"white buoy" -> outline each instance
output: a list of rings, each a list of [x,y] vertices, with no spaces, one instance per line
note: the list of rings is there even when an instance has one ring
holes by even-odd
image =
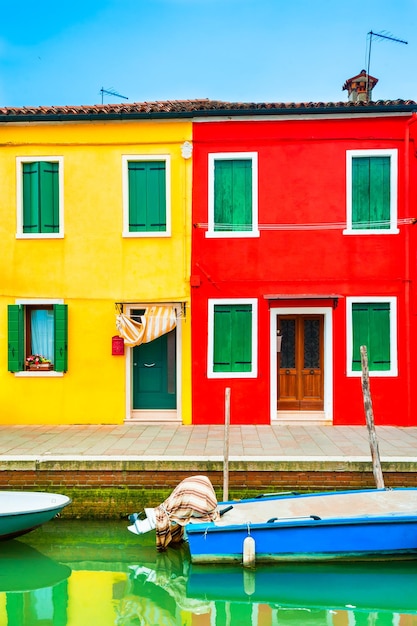
[[[255,547],[255,542],[252,536],[248,535],[245,539],[243,543],[243,567],[255,567],[256,554]]]

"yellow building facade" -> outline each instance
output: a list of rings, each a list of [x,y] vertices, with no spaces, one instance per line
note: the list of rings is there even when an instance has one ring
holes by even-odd
[[[192,161],[192,122],[175,116],[162,119],[128,109],[126,115],[115,114],[115,106],[55,110],[51,114],[42,109],[30,111],[12,109],[7,121],[0,121],[0,167],[2,186],[0,201],[2,251],[0,261],[0,424],[118,424],[131,420],[170,420],[191,424],[191,362],[189,297]],[[170,316],[172,330],[156,337],[153,341],[130,346],[113,337],[121,336],[115,321],[133,322],[136,327],[153,322],[161,310]]]

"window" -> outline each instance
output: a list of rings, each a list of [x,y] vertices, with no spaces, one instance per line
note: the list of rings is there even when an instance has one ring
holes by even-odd
[[[50,366],[44,369],[50,369],[56,372],[67,372],[67,305],[60,304],[32,303],[30,304],[17,304],[8,306],[8,371],[13,372],[25,371],[30,369],[28,357],[35,355],[41,356]],[[44,367],[36,369],[43,372]]]
[[[168,156],[143,157],[123,156],[124,204],[124,236],[170,236],[170,195],[169,191],[170,187],[170,160]]]
[[[396,298],[364,298],[348,298],[347,302],[348,354],[348,375],[360,375],[362,370],[361,363],[360,347],[364,344],[367,348],[369,372],[374,375],[385,376],[397,376],[396,309]]]
[[[27,238],[39,237],[46,238],[63,237],[63,157],[39,157],[33,158],[17,157],[17,199],[18,219],[17,236]]]
[[[217,300],[209,301],[209,317],[208,376],[213,378],[246,377],[253,377],[257,376],[256,359],[257,307],[257,300],[244,300],[236,299],[231,301]]]
[[[209,155],[209,191],[208,224],[207,237],[244,237],[259,236],[258,225],[257,155],[258,153],[223,153]]]
[[[358,151],[347,150],[347,223],[346,234],[391,234],[399,232],[397,225],[397,150],[362,150]]]

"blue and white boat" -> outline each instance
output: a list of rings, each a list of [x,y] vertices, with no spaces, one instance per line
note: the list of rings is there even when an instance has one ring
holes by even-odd
[[[219,503],[220,518],[213,522],[200,522],[193,517],[186,527],[186,537],[188,541],[192,563],[214,563],[241,562],[248,564],[277,561],[352,560],[417,558],[417,488],[397,488],[393,489],[375,489],[305,494],[270,494],[257,498]]]
[[[71,499],[64,495],[52,493],[40,492],[8,491],[0,491],[0,540],[11,539],[29,532],[51,520],[61,512],[65,507],[71,503]]]

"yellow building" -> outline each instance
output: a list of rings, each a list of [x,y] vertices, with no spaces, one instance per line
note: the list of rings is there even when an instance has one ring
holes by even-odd
[[[0,424],[91,424],[160,419],[191,423],[190,289],[189,285],[191,210],[192,140],[191,104],[187,102],[0,110],[0,167],[2,187],[0,198],[0,227],[2,247],[0,258]],[[118,328],[135,336],[129,344],[120,344]],[[167,319],[163,331],[154,330],[163,316]]]

